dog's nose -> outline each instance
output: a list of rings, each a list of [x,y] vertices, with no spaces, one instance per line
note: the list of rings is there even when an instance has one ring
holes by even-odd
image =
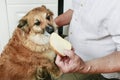
[[[55,29],[54,28],[52,25],[48,25],[48,27],[47,25],[45,29],[49,34],[53,33]]]

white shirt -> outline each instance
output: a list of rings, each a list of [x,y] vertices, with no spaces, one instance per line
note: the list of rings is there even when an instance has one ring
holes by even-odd
[[[74,49],[75,49],[76,54],[80,56],[83,60],[90,60],[96,58],[102,57],[106,55],[110,54],[115,51],[120,51],[120,0],[73,0],[73,8],[72,8],[74,11],[72,19],[70,24],[69,31],[69,39],[72,44]],[[120,75],[117,76],[112,74],[113,75],[106,76],[104,75],[105,77],[110,78],[116,78],[120,77]]]

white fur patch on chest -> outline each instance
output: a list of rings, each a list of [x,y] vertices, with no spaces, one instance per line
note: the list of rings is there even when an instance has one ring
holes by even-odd
[[[49,43],[49,36],[41,35],[42,34],[39,34],[35,35],[30,35],[29,38],[30,40],[39,45],[43,45]]]

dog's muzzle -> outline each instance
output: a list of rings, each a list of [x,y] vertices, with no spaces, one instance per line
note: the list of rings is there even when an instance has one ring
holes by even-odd
[[[53,26],[51,25],[47,25],[49,26],[46,26],[45,30],[50,34],[54,32],[55,30]]]

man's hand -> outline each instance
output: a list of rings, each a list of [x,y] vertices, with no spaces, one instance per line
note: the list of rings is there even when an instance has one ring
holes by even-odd
[[[75,54],[73,50],[65,50],[64,54],[67,56],[63,57],[60,57],[62,56],[57,55],[56,60],[57,61],[55,61],[58,66],[63,72],[64,73],[77,72],[78,72],[83,69],[85,65],[83,61],[79,56]]]

